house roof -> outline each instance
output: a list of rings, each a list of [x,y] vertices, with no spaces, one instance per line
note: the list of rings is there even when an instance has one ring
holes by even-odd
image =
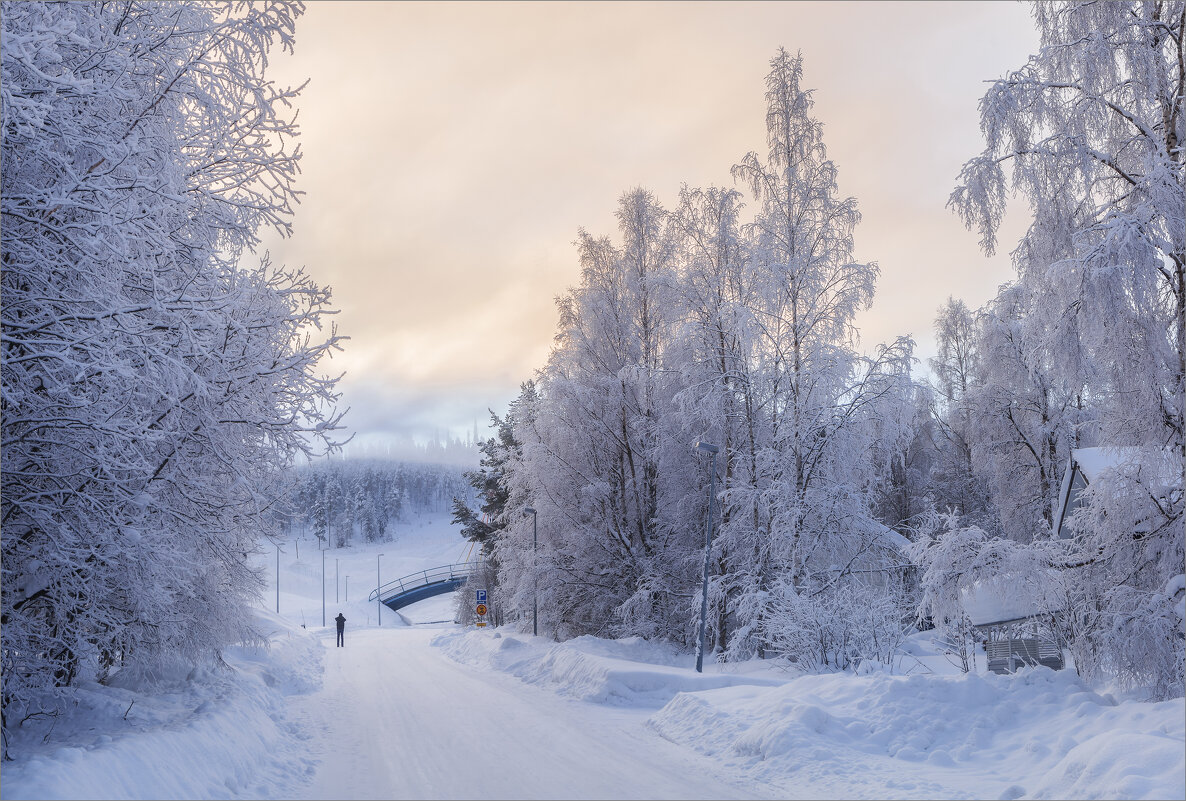
[[[1026,618],[1061,608],[1065,603],[1061,577],[1052,569],[1033,574],[1025,575],[1010,573],[979,580],[960,588],[962,605],[972,624],[978,626]]]
[[[883,546],[904,553],[910,544],[910,540],[897,531],[884,525],[877,521],[869,521],[871,531]]]
[[[1058,498],[1058,505],[1054,517],[1055,536],[1061,537],[1063,524],[1072,504],[1073,477],[1078,473],[1086,483],[1094,483],[1112,471],[1134,472],[1152,490],[1165,492],[1182,486],[1181,463],[1173,449],[1125,446],[1121,447],[1098,447],[1073,449],[1069,457]]]
[[[1146,480],[1152,477],[1157,488],[1169,488],[1181,486],[1181,466],[1170,448],[1113,447],[1076,448],[1072,452],[1072,458],[1088,482],[1095,482],[1110,470],[1136,468]]]

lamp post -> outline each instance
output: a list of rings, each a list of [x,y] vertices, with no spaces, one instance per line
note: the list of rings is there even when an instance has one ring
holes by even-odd
[[[531,507],[526,507],[523,513],[532,515],[533,521],[533,636],[538,636],[538,604],[537,581],[536,568],[537,570],[537,561],[536,557],[538,544],[537,511]]]
[[[380,562],[381,558],[384,554],[381,553],[377,555],[377,588],[376,595],[378,606],[378,623],[381,628],[381,611],[382,607],[381,596],[381,572]]]
[[[276,613],[279,614],[279,593],[280,571],[280,548],[278,543],[274,543],[276,550]]]
[[[325,586],[325,550],[322,550],[322,611],[322,626],[326,627],[326,609]]]
[[[706,631],[707,597],[711,550],[713,515],[713,506],[715,491],[715,457],[719,450],[717,446],[699,440],[695,445],[695,449],[711,454],[710,471],[710,479],[708,515],[706,530],[706,540],[703,573],[702,592],[702,603],[696,663],[696,672],[702,672],[703,658]]]

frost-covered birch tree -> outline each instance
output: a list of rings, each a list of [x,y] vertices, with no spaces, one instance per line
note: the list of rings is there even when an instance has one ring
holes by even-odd
[[[1100,412],[1101,437],[1109,441],[1171,446],[1186,459],[1183,431],[1186,319],[1186,182],[1183,163],[1184,115],[1183,17],[1186,7],[1182,2],[1058,2],[1033,5],[1043,49],[1022,68],[994,83],[980,104],[986,150],[966,164],[950,201],[968,225],[979,229],[985,251],[993,252],[1008,189],[1020,190],[1034,209],[1034,221],[1013,255],[1021,279],[1041,282],[1046,291],[1035,311],[1048,324],[1054,367],[1088,377]]]
[[[980,103],[985,150],[966,164],[950,201],[969,227],[978,228],[985,251],[993,252],[1008,190],[1020,191],[1034,211],[1034,220],[1013,254],[1021,293],[1027,296],[1028,331],[1044,374],[1064,388],[1082,385],[1085,405],[1100,444],[1142,448],[1145,463],[1159,463],[1166,449],[1173,454],[1175,480],[1167,482],[1162,469],[1120,472],[1093,487],[1087,509],[1077,519],[1080,534],[1077,663],[1088,674],[1110,671],[1122,680],[1156,686],[1159,693],[1181,693],[1182,619],[1173,609],[1183,562],[1183,488],[1186,478],[1183,406],[1186,401],[1186,175],[1184,160],[1186,73],[1183,44],[1186,2],[1078,2],[1034,3],[1033,12],[1041,37],[1041,49],[1025,66],[995,82]]]
[[[319,332],[330,314],[329,293],[301,273],[249,258],[261,226],[288,230],[300,157],[290,105],[296,94],[265,79],[266,54],[274,47],[291,48],[300,4],[32,3],[5,4],[2,22],[2,273],[3,557],[4,727],[17,725],[76,681],[171,658],[197,658],[246,635],[244,606],[259,588],[245,558],[272,525],[270,511],[286,463],[336,429],[334,381],[319,376],[317,362],[340,345],[336,332]]]
[[[1002,529],[1008,538],[1026,542],[1049,535],[1069,446],[1073,446],[1084,419],[1079,407],[1083,387],[1062,380],[1052,367],[1042,340],[1042,320],[1034,313],[1035,295],[1024,283],[1006,287],[980,314],[977,349],[982,353],[969,394],[972,452],[975,472],[989,484]]]
[[[758,529],[748,544],[752,557],[744,569],[743,614],[730,651],[740,657],[760,646],[763,621],[777,594],[805,592],[815,570],[845,563],[861,547],[869,510],[858,476],[862,446],[858,410],[865,408],[870,388],[855,350],[854,315],[872,301],[877,265],[854,261],[853,232],[860,218],[855,199],[838,196],[836,165],[827,158],[821,123],[811,115],[811,92],[802,86],[803,60],[779,49],[766,79],[768,151],[765,160],[753,151],[732,169],[735,177],[749,186],[759,207],[748,229],[754,269],[759,277],[754,314],[761,386],[756,391],[767,427],[758,453]],[[903,355],[897,350],[885,354],[890,361]]]
[[[695,190],[684,186],[672,223],[678,235],[678,298],[681,309],[680,336],[675,337],[673,362],[680,364],[682,387],[674,398],[681,428],[674,436],[677,455],[687,464],[687,449],[692,442],[704,440],[719,445],[720,517],[716,542],[716,569],[712,571],[709,593],[714,622],[708,626],[709,649],[727,644],[736,614],[734,605],[739,589],[735,582],[734,549],[751,540],[759,525],[759,510],[754,491],[759,441],[766,441],[755,394],[755,329],[753,311],[757,305],[758,278],[750,262],[748,245],[741,233],[742,194],[736,190],[713,187]],[[709,514],[703,489],[706,465],[696,464],[697,469],[687,473],[685,495],[680,503],[687,526],[696,531]],[[699,612],[693,603],[690,613]],[[730,501],[735,496],[746,501]]]
[[[554,348],[537,381],[539,393],[513,434],[523,450],[505,464],[503,489],[511,509],[531,504],[537,519],[511,513],[496,546],[501,582],[521,620],[528,600],[539,598],[543,629],[555,635],[640,635],[691,645],[697,628],[709,487],[708,464],[691,449],[695,440],[719,445],[716,536],[710,560],[709,648],[739,659],[764,649],[809,648],[786,627],[806,631],[810,623],[767,614],[774,604],[817,616],[875,597],[896,608],[902,602],[856,576],[899,561],[871,512],[881,455],[901,452],[909,423],[894,407],[911,400],[910,341],[903,338],[866,359],[857,353],[853,316],[872,299],[876,266],[854,262],[852,234],[859,217],[854,200],[838,198],[835,166],[826,157],[820,123],[810,116],[810,93],[801,88],[802,61],[779,50],[767,80],[769,157],[750,154],[733,172],[754,190],[757,216],[745,222],[740,191],[683,188],[676,211],[668,213],[644,189],[625,193],[618,209],[620,243],[580,233],[581,283],[559,300],[560,322]],[[832,667],[854,665],[852,627],[847,627],[842,648],[802,654],[806,663]],[[539,553],[529,550],[531,523],[540,526]]]
[[[935,463],[931,476],[935,505],[942,510],[949,509],[983,527],[999,528],[989,523],[989,490],[973,466],[973,445],[980,430],[974,423],[973,401],[981,374],[980,332],[974,315],[963,301],[950,298],[939,309],[934,324],[937,354],[929,363],[934,377],[931,416],[933,420]]]

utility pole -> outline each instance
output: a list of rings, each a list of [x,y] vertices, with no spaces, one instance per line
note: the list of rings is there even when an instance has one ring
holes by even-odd
[[[533,521],[533,632],[533,636],[538,636],[538,595],[537,586],[538,582],[537,573],[537,549],[538,545],[537,512],[533,507],[526,507],[523,513],[532,515]]]
[[[696,663],[696,672],[702,672],[703,656],[705,644],[708,582],[710,566],[713,516],[713,506],[715,491],[715,457],[719,450],[717,446],[704,442],[697,442],[694,448],[711,454],[710,471],[710,484],[708,500],[708,513],[702,587],[702,602]]]
[[[376,597],[378,605],[378,624],[381,628],[381,611],[382,607],[381,594],[381,567],[380,563],[381,557],[385,554],[377,554],[377,584]]]

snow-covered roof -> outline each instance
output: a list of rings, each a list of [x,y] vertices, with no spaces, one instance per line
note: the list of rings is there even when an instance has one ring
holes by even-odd
[[[868,518],[864,518],[855,522],[854,527],[863,534],[865,540],[878,549],[883,554],[891,554],[895,562],[903,560],[909,561],[907,547],[911,544],[909,540],[897,531],[875,520]]]
[[[1050,570],[1042,573],[1023,576],[1016,574],[1006,574],[980,580],[961,588],[961,603],[971,622],[978,626],[1025,618],[1061,608],[1064,596],[1059,575],[1056,571]]]
[[[876,521],[871,521],[871,526],[874,530],[878,538],[880,544],[900,552],[904,553],[907,547],[911,544],[909,540],[899,532]]]
[[[1171,450],[1167,448],[1163,449],[1132,447],[1094,447],[1073,449],[1071,457],[1088,482],[1095,482],[1109,470],[1132,467],[1138,469],[1145,478],[1154,478],[1158,487],[1164,488],[1181,486],[1181,469]]]
[[[1145,486],[1156,492],[1165,492],[1182,486],[1181,462],[1170,448],[1159,448],[1125,446],[1121,447],[1098,447],[1073,449],[1063,479],[1054,516],[1055,535],[1062,538],[1065,519],[1074,507],[1075,499],[1084,482],[1095,483],[1111,471],[1116,470],[1138,477]],[[1082,477],[1076,480],[1075,475]]]

